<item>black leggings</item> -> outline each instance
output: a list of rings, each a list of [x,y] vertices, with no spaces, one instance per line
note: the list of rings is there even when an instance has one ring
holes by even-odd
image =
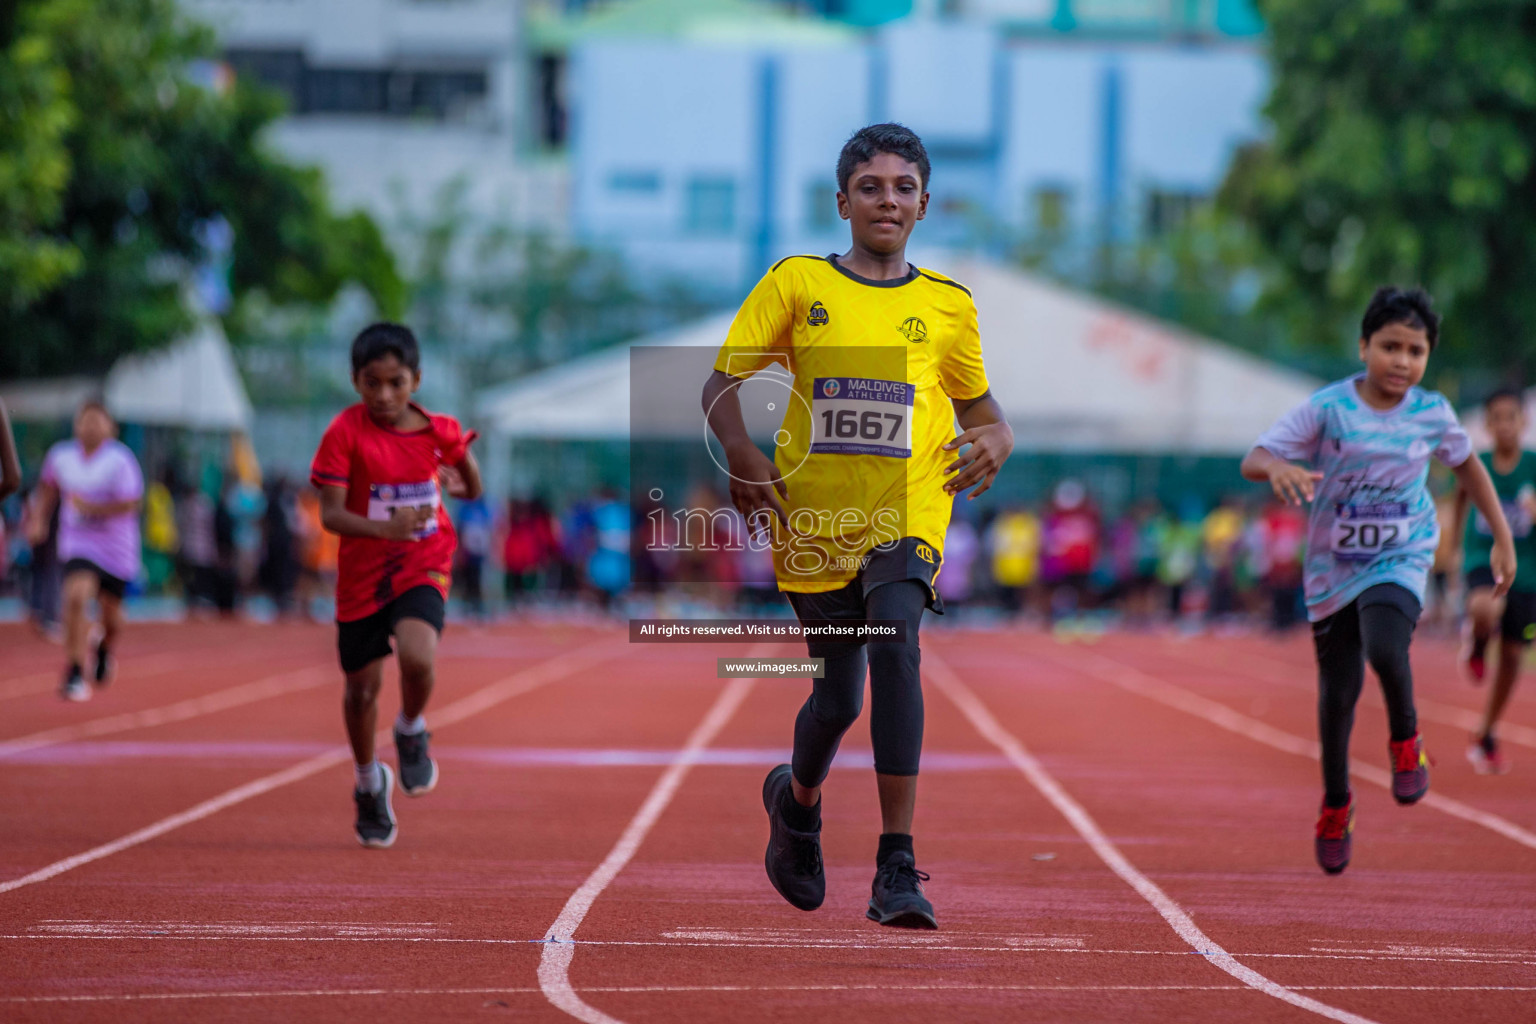
[[[1367,589],[1354,602],[1332,615],[1312,625],[1319,670],[1319,730],[1326,805],[1336,807],[1345,806],[1349,797],[1349,741],[1353,725],[1355,707],[1364,686],[1364,663],[1368,661],[1379,678],[1387,710],[1392,741],[1410,740],[1417,732],[1409,654],[1410,643],[1420,612],[1419,602],[1408,590],[1395,584],[1382,584]]]
[[[914,579],[878,585],[864,597],[866,619],[906,621],[906,641],[869,641],[867,658],[872,698],[870,727],[876,773],[909,776],[918,775],[924,720],[923,700],[920,682],[918,628],[929,594],[925,584]],[[865,645],[844,642],[808,643],[810,656],[825,658],[824,678],[814,680],[811,694],[797,716],[794,735],[793,775],[802,785],[813,789],[825,780],[841,739],[861,714],[866,671]]]

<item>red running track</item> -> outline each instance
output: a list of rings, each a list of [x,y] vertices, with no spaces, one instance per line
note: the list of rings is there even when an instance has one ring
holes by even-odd
[[[18,627],[0,627],[0,759],[10,796],[0,846],[0,1021],[334,1020],[769,1021],[1536,1021],[1536,700],[1517,692],[1506,737],[1516,771],[1499,779],[1474,776],[1461,754],[1481,694],[1456,680],[1451,647],[1423,638],[1414,652],[1436,802],[1400,809],[1378,783],[1387,762],[1384,712],[1368,691],[1356,728],[1358,819],[1354,865],[1333,879],[1311,864],[1311,830],[1318,794],[1311,658],[1305,638],[1119,636],[1067,644],[1034,632],[925,632],[926,743],[916,845],[942,925],[937,934],[886,931],[863,919],[879,825],[865,729],[850,732],[824,797],[827,905],[810,915],[784,905],[762,876],[761,776],[785,751],[805,681],[717,681],[714,657],[744,648],[623,644],[622,629],[543,623],[447,633],[430,717],[444,777],[437,791],[416,801],[396,796],[401,839],[387,852],[355,845],[330,629],[295,626],[135,626],[123,648],[119,682],[86,705],[66,705],[50,693],[58,653]]]

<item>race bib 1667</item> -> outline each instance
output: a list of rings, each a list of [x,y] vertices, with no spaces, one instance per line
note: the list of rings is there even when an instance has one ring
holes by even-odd
[[[907,382],[853,377],[819,377],[814,379],[812,409],[812,454],[857,454],[907,458],[911,456],[911,426],[915,389]]]

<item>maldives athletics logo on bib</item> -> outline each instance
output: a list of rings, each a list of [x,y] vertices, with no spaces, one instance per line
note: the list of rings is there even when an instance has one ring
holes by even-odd
[[[837,397],[841,390],[841,386],[840,381],[836,378],[826,378],[822,385],[822,393],[825,398],[833,398]]]

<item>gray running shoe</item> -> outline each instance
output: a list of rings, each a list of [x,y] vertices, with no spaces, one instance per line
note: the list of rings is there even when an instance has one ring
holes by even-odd
[[[385,764],[379,764],[383,777],[383,787],[375,794],[354,789],[354,798],[357,808],[356,832],[359,842],[366,847],[386,848],[392,845],[397,835],[396,823],[392,808],[392,793],[394,786],[394,772]]]
[[[416,797],[431,791],[438,782],[438,765],[429,755],[429,733],[406,734],[396,730],[393,734],[399,763],[401,787],[407,796]]]
[[[878,869],[872,885],[872,894],[868,907],[867,916],[881,925],[917,929],[936,929],[937,925],[932,905],[924,895],[922,882],[929,879],[930,875],[916,869],[914,858],[905,852],[898,852],[891,855]]]

